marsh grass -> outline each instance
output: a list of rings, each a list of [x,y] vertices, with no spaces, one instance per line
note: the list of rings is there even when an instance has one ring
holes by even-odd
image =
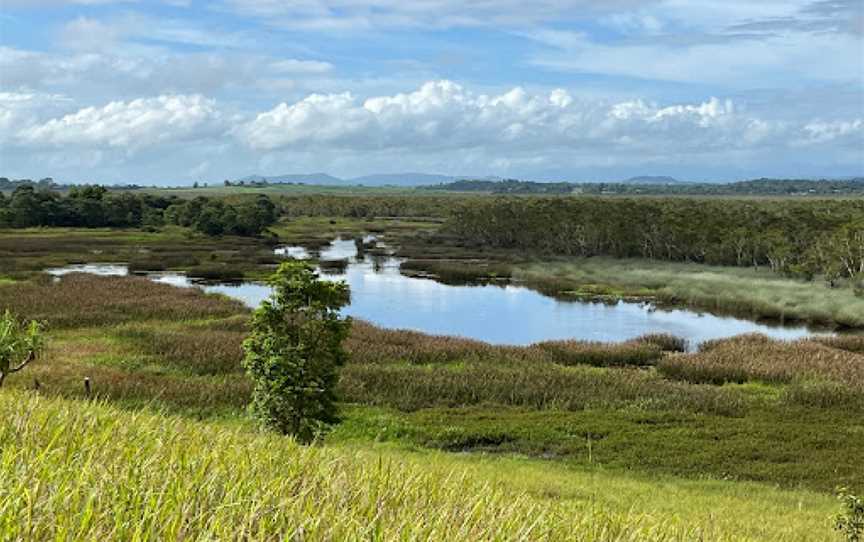
[[[730,390],[708,386],[696,386],[666,381],[655,374],[636,370],[608,370],[583,367],[565,367],[549,363],[500,364],[480,362],[447,366],[425,366],[362,364],[348,364],[342,371],[339,386],[341,396],[348,402],[394,407],[407,412],[434,407],[459,407],[479,405],[509,405],[544,410],[554,409],[577,410],[588,408],[633,408],[645,410],[662,409],[709,413],[727,416],[740,416],[746,411],[747,398]]]
[[[739,383],[756,380],[769,383],[786,384],[801,380],[828,380],[860,392],[864,391],[864,356],[852,352],[830,347],[812,340],[800,340],[789,343],[771,339],[762,335],[754,334],[713,341],[704,344],[698,353],[691,355],[676,355],[665,358],[658,365],[658,370],[668,378],[695,383],[723,384],[732,382]]]
[[[818,337],[813,339],[814,341],[831,348],[838,349],[860,354],[864,354],[864,335],[837,335],[839,336],[825,337]]]
[[[689,306],[715,312],[781,321],[802,321],[820,324],[854,327],[864,327],[864,298],[854,296],[851,287],[828,288],[823,282],[809,282],[778,277],[765,270],[759,270],[631,259],[589,258],[515,266],[512,278],[544,290],[564,291],[577,294],[584,290],[587,294],[607,293],[613,296],[625,296],[652,297],[664,303]]]
[[[0,504],[0,539],[148,540],[217,539],[389,540],[394,539],[430,540],[533,539],[601,541],[624,540],[682,540],[699,536],[701,531],[672,520],[576,509],[571,504],[542,499],[477,480],[463,471],[440,473],[404,462],[315,447],[300,447],[287,438],[254,434],[224,426],[203,425],[145,413],[129,414],[99,403],[73,403],[6,391],[0,395]]]
[[[73,273],[54,281],[51,277],[43,276],[35,280],[0,286],[0,306],[18,314],[27,314],[29,318],[46,322],[52,328],[87,327],[155,319],[180,320],[227,317],[246,311],[241,302],[221,296],[206,294],[195,288],[177,288],[169,285],[156,283],[142,277],[103,277],[78,273]]]
[[[174,367],[178,370],[200,375],[232,374],[242,372],[241,362],[242,356],[241,344],[246,336],[247,331],[211,329],[199,327],[190,329],[187,325],[180,328],[149,327],[138,324],[120,327],[115,333],[117,337],[130,341],[140,351],[155,358],[157,363]]]
[[[405,362],[411,364],[431,364],[486,361],[501,364],[516,362],[545,363],[557,363],[565,365],[624,366],[639,366],[652,364],[662,356],[664,348],[674,349],[682,343],[681,339],[665,335],[640,337],[624,343],[611,343],[576,341],[547,341],[525,346],[492,345],[481,341],[457,337],[432,335],[406,330],[382,329],[360,320],[355,320],[346,347],[351,354],[352,364]]]
[[[537,343],[537,347],[546,352],[553,361],[566,365],[589,365],[601,367],[644,366],[655,364],[663,355],[663,348],[653,342],[632,341],[619,344],[567,340],[563,341],[548,341]]]

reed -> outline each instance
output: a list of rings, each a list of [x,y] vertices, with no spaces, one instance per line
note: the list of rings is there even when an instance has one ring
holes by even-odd
[[[658,369],[665,377],[695,383],[725,384],[730,382],[739,383],[756,380],[762,382],[783,384],[810,379],[831,381],[855,390],[864,391],[864,355],[829,347],[812,340],[801,340],[789,343],[770,339],[761,335],[745,335],[708,343],[695,355],[675,355],[667,357],[658,364]]]
[[[127,322],[158,319],[169,320],[182,320],[227,317],[248,311],[241,302],[217,295],[210,295],[193,288],[177,288],[169,285],[156,283],[142,277],[102,277],[84,274],[70,274],[55,282],[50,277],[42,276],[37,279],[0,286],[0,307],[7,308],[17,314],[26,314],[28,318],[44,321],[52,328],[101,326]]]

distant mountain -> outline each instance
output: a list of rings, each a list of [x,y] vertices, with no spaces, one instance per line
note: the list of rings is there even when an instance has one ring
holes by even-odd
[[[412,187],[444,183],[457,180],[457,177],[443,175],[419,173],[399,173],[395,174],[374,174],[353,178],[346,181],[350,184],[358,184],[366,186],[399,186]]]
[[[461,177],[410,172],[412,173],[380,174],[373,174],[347,179],[339,178],[325,173],[291,174],[274,176],[252,175],[237,180],[245,182],[260,182],[265,181],[272,184],[289,183],[301,183],[313,185],[334,186],[389,186],[412,187],[430,185],[451,182]]]
[[[682,184],[683,182],[669,176],[636,176],[623,181],[622,184],[658,185]]]
[[[343,186],[349,184],[344,180],[325,173],[310,173],[308,174],[290,174],[274,176],[251,175],[238,180],[246,182],[260,182],[264,181],[275,184],[286,183],[300,183],[316,185],[335,186]]]

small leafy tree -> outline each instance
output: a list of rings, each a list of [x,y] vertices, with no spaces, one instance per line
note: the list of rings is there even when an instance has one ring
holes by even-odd
[[[835,529],[840,532],[846,541],[851,542],[861,542],[864,538],[864,499],[850,493],[846,488],[842,488],[838,491],[840,500],[843,506],[843,511],[835,518]]]
[[[41,352],[43,345],[42,327],[38,322],[32,321],[28,323],[20,321],[7,310],[0,319],[0,388],[7,375],[19,371],[36,359]]]
[[[334,391],[338,376],[337,369],[345,363],[346,355],[341,345],[350,330],[350,319],[340,317],[338,310],[349,302],[349,289],[345,283],[320,280],[314,269],[305,262],[284,262],[267,282],[273,287],[273,294],[253,314],[250,336],[243,343],[245,355],[243,364],[254,385],[250,410],[264,425],[282,433],[294,435],[301,442],[310,442],[329,425],[338,421]]]

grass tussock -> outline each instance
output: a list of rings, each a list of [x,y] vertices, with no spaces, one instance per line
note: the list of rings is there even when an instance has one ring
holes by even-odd
[[[221,296],[206,294],[195,288],[177,288],[169,285],[156,283],[142,277],[104,277],[76,273],[67,275],[56,281],[47,276],[31,281],[0,285],[0,307],[36,320],[45,321],[52,328],[85,327],[160,319],[177,321],[182,320],[227,317],[247,311],[241,302]]]
[[[130,414],[105,405],[48,400],[33,395],[5,392],[0,395],[0,504],[0,538],[14,540],[74,539],[79,540],[281,539],[334,540],[447,540],[535,539],[599,541],[626,540],[681,540],[698,538],[705,533],[670,520],[578,510],[571,504],[509,491],[459,472],[441,473],[413,464],[316,447],[300,447],[288,439],[266,435],[252,435],[239,429],[188,422],[144,413]]]
[[[864,355],[829,347],[812,340],[801,340],[789,343],[755,334],[708,342],[696,354],[671,356],[658,363],[658,370],[668,378],[695,383],[723,384],[728,383],[742,383],[755,380],[768,383],[783,384],[810,379],[831,381],[858,391],[864,390]]]

